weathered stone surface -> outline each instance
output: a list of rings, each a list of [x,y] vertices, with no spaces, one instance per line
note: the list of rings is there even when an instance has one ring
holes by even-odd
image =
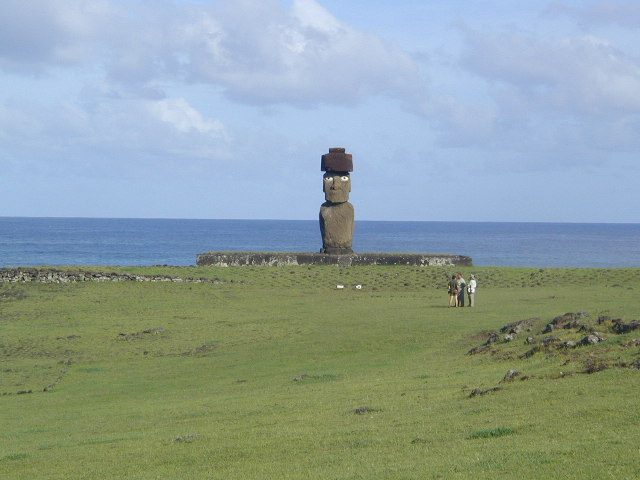
[[[347,172],[353,171],[352,155],[345,153],[345,148],[335,147],[329,149],[329,154],[323,154],[321,158],[321,170],[324,171]]]
[[[484,390],[477,388],[471,391],[469,395],[469,397],[481,396],[490,393],[502,390],[502,387],[495,387],[488,389]]]
[[[334,255],[318,253],[292,252],[208,252],[197,255],[195,263],[199,266],[285,266],[308,265],[338,265],[342,266],[363,265],[393,265],[434,266],[472,266],[472,257],[458,255],[440,254],[399,254],[365,253],[342,255]]]
[[[334,204],[326,201],[321,207],[319,217],[323,245],[321,253],[338,254],[346,254],[353,253],[352,246],[353,236],[355,224],[354,217],[354,209],[352,204],[348,202]]]
[[[173,277],[161,275],[151,275],[127,274],[108,272],[70,271],[45,268],[0,268],[0,283],[16,283],[27,282],[50,283],[69,283],[89,281],[100,282],[116,282],[125,281],[148,282],[195,282],[199,283],[204,282],[219,283],[220,279],[190,278]]]
[[[505,334],[503,338],[503,341],[506,343],[513,341],[517,336],[517,334],[513,333],[508,333],[510,334]]]
[[[347,173],[328,172],[323,175],[323,191],[325,194],[326,203],[322,206],[330,206],[334,204],[340,204],[349,200],[349,194],[351,190],[351,176]]]
[[[498,342],[500,339],[500,337],[498,333],[496,332],[493,332],[489,333],[487,340],[485,343],[485,345],[489,345],[489,344]]]
[[[534,317],[525,319],[509,323],[500,329],[500,332],[514,334],[518,334],[525,330],[530,330],[534,323],[540,320],[538,317]]]
[[[467,352],[467,355],[474,355],[482,353],[484,353],[492,351],[491,347],[488,345],[480,345],[482,346],[477,346],[471,349]]]
[[[599,343],[605,340],[604,338],[596,334],[592,334],[592,335],[585,336],[579,343],[581,345],[594,345]]]
[[[505,375],[501,381],[502,383],[511,382],[517,377],[521,375],[520,371],[514,370],[509,370]]]
[[[352,155],[345,153],[345,148],[331,148],[328,154],[323,155],[321,161],[321,170],[326,172],[323,176],[323,190],[326,202],[321,205],[319,217],[322,240],[322,246],[321,253],[338,254],[346,254],[353,253],[352,247],[354,228],[354,207],[348,202],[351,189],[351,180],[349,172],[353,170]]]
[[[629,323],[625,323],[622,319],[614,319],[612,329],[616,333],[621,334],[630,332],[639,328],[640,328],[640,321],[636,320]]]

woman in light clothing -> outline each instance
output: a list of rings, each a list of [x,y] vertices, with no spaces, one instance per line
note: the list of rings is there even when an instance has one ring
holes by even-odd
[[[477,282],[475,276],[476,275],[471,275],[470,278],[469,284],[467,287],[468,296],[469,302],[469,307],[473,307],[475,303],[475,293],[477,286]]]

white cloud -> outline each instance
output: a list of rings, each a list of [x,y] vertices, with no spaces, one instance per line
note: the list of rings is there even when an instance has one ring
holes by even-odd
[[[220,121],[206,117],[182,98],[168,98],[160,100],[130,99],[99,97],[90,104],[59,103],[47,107],[28,102],[0,105],[0,139],[5,153],[4,160],[7,164],[20,165],[35,172],[55,174],[66,172],[91,177],[118,175],[125,177],[137,176],[153,167],[158,167],[158,172],[189,172],[212,169],[228,160],[231,140],[226,128]]]
[[[182,133],[188,133],[193,131],[216,138],[224,137],[225,133],[223,124],[216,120],[207,120],[183,98],[173,98],[149,102],[148,107],[152,115],[162,121],[171,124],[178,131]]]
[[[516,157],[520,166],[558,168],[564,165],[607,162],[610,151],[633,151],[640,147],[638,137],[640,122],[640,63],[606,38],[593,35],[551,37],[510,29],[497,32],[490,32],[467,29],[459,66],[475,78],[476,102],[472,104],[455,97],[438,100],[430,113],[440,122],[441,140],[446,146],[473,146],[492,152],[510,164]]]
[[[593,114],[640,113],[640,66],[635,59],[628,56],[605,39],[589,36],[544,40],[517,32],[507,32],[489,35],[471,31],[467,38],[467,47],[462,64],[494,85],[505,84],[514,86],[529,108],[538,109],[542,108],[575,113]]]
[[[45,71],[50,66],[71,65],[103,69],[111,80],[140,93],[151,86],[171,82],[186,82],[209,84],[222,87],[230,99],[244,103],[261,105],[288,104],[306,107],[322,104],[352,105],[372,95],[384,95],[411,102],[424,97],[424,82],[413,59],[400,48],[387,43],[375,35],[358,31],[340,22],[315,0],[295,0],[288,10],[277,0],[226,0],[209,7],[191,5],[180,7],[165,3],[137,3],[124,9],[107,0],[11,0],[0,5],[0,45],[17,47],[0,48],[0,68],[18,70]]]
[[[175,51],[179,51],[180,65],[189,81],[210,83],[222,86],[231,99],[250,104],[288,104],[310,106],[324,103],[333,104],[353,104],[370,95],[383,94],[409,101],[414,99],[423,86],[423,81],[413,60],[399,48],[386,44],[375,35],[359,32],[341,23],[315,0],[295,0],[290,10],[283,10],[277,2],[258,0],[244,0],[224,3],[224,9],[199,13],[198,18],[183,19],[182,25],[178,30],[182,34],[175,38]]]
[[[86,60],[91,54],[95,53],[96,43],[107,23],[114,18],[116,10],[107,0],[5,0],[0,3],[0,69],[30,72],[41,72],[50,66],[60,65],[65,66],[75,65]]]

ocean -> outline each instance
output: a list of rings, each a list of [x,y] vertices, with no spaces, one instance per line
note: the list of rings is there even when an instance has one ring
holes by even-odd
[[[204,220],[168,219],[44,218],[0,217],[0,267],[77,265],[102,266],[195,265],[195,255],[209,251],[269,251],[318,252],[321,246],[321,239],[317,220]],[[640,267],[640,224],[518,223],[506,222],[430,222],[357,221],[353,247],[355,252],[418,253],[445,253],[471,256],[476,266],[567,267]]]

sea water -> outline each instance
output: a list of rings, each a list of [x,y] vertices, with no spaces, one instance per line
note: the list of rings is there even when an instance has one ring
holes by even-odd
[[[318,252],[321,246],[321,237],[317,220],[212,220],[154,219],[41,218],[0,217],[0,267],[18,266],[65,265],[111,266],[172,265],[181,266],[194,265],[197,254],[209,251],[261,251]],[[519,223],[481,222],[421,222],[357,221],[353,247],[355,252],[410,253],[445,253],[471,256],[476,266],[563,267],[640,267],[640,224]]]

